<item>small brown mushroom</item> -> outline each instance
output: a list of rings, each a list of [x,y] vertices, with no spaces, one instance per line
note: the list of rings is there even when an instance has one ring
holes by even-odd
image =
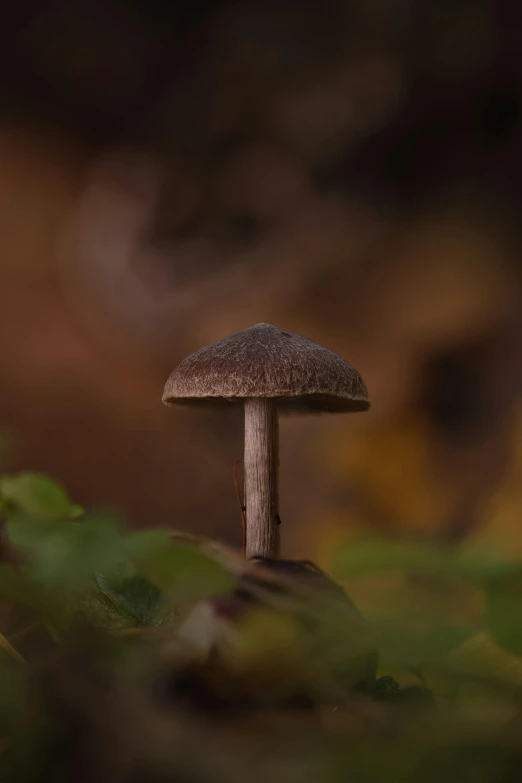
[[[167,404],[213,404],[243,403],[245,413],[245,445],[244,456],[246,523],[246,557],[274,558],[279,552],[278,468],[279,464],[278,412],[350,412],[367,410],[370,405],[367,388],[360,374],[340,356],[309,339],[267,324],[261,323],[200,350],[182,361],[167,380],[162,401]]]

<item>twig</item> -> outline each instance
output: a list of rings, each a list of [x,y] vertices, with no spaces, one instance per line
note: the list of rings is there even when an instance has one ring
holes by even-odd
[[[20,663],[26,664],[26,661],[1,632],[0,634],[0,647],[4,649],[9,655]]]
[[[245,507],[242,499],[238,481],[237,472],[239,461],[234,464],[234,483],[239,505],[240,509],[241,517],[242,521],[243,541],[243,554],[246,550],[246,528]]]
[[[38,620],[31,623],[31,624],[17,632],[11,635],[11,644],[16,644],[27,636],[35,631],[40,629],[44,627],[42,620]]]

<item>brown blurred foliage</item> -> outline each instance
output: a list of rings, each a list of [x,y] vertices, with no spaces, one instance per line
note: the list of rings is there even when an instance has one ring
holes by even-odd
[[[165,410],[160,402],[163,383],[175,363],[196,348],[263,320],[315,338],[353,362],[367,380],[374,404],[369,415],[282,421],[282,510],[285,554],[310,556],[324,564],[338,541],[353,532],[380,529],[453,539],[493,534],[518,547],[521,499],[516,480],[521,439],[519,342],[522,332],[518,217],[522,160],[519,51],[522,13],[514,3],[482,0],[418,4],[405,0],[358,2],[207,2],[193,7],[119,0],[96,2],[49,0],[13,5],[3,13],[0,42],[0,425],[8,434],[2,467],[39,469],[57,476],[83,504],[119,508],[135,524],[182,528],[239,543],[241,534],[231,470],[242,451],[240,416]]]

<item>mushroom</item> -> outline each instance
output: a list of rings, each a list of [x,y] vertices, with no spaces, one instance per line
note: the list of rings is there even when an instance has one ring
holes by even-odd
[[[200,350],[183,360],[172,373],[166,384],[162,400],[166,404],[218,404],[243,403],[245,418],[244,477],[246,516],[246,532],[245,553],[247,557],[275,558],[279,552],[279,514],[278,471],[279,463],[278,412],[350,412],[367,410],[370,404],[367,388],[360,374],[340,356],[309,339],[264,323],[260,323]]]

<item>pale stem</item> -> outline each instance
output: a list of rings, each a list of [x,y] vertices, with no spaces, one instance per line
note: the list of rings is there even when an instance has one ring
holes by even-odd
[[[244,460],[246,520],[246,557],[260,556],[267,558],[276,558],[279,553],[279,516],[278,501],[279,436],[277,403],[269,399],[254,398],[245,400],[245,437]]]

